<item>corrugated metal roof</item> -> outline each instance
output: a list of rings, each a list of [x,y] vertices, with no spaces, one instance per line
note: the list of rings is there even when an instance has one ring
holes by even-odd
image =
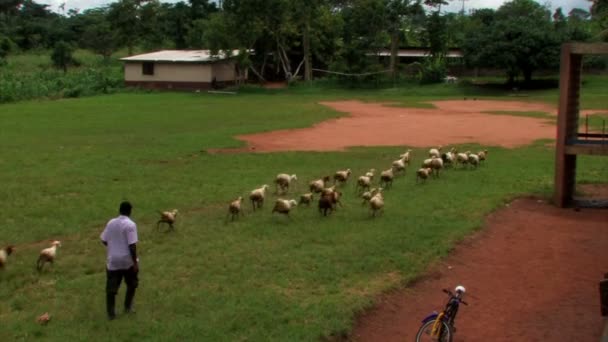
[[[219,56],[212,56],[209,50],[162,50],[160,51],[127,57],[120,60],[125,61],[137,61],[142,62],[146,61],[155,62],[190,62],[194,63],[207,62],[212,62],[226,59],[226,54],[222,51],[219,52]],[[233,50],[231,54],[232,56],[236,56],[239,54],[239,50]]]

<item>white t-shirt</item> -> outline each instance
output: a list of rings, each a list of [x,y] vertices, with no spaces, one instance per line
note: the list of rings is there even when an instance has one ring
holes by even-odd
[[[104,230],[100,236],[101,240],[107,242],[107,266],[108,270],[117,270],[128,269],[133,266],[133,261],[129,249],[129,245],[139,242],[138,241],[136,224],[128,217],[121,214],[120,216],[109,221]]]

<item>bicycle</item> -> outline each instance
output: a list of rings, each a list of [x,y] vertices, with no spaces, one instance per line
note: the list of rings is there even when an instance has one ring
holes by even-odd
[[[416,342],[431,341],[451,342],[455,331],[454,323],[460,304],[468,305],[462,298],[466,291],[464,287],[459,285],[455,289],[455,294],[445,288],[443,291],[450,296],[443,311],[439,313],[435,311],[422,320],[422,324],[416,336]]]

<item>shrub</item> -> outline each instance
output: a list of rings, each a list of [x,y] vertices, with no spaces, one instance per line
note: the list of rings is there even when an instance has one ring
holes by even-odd
[[[427,58],[423,63],[419,74],[420,84],[442,83],[447,74],[447,67],[444,59],[440,58]]]
[[[70,65],[76,64],[74,59],[72,55],[74,50],[72,46],[67,43],[63,41],[59,41],[55,46],[51,56],[54,66],[57,68],[63,69],[65,74],[67,71],[67,67]]]

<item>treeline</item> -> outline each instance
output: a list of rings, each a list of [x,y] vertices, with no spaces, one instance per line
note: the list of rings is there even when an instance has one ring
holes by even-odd
[[[432,56],[423,65],[423,74],[431,81],[441,79],[446,71],[445,55],[449,48],[458,47],[464,49],[466,66],[503,69],[511,81],[520,76],[529,81],[534,71],[540,68],[557,68],[559,45],[566,41],[605,41],[608,24],[608,0],[589,0],[589,8],[577,8],[565,14],[560,8],[554,12],[532,0],[512,0],[496,10],[484,9],[463,13],[447,13],[440,8],[448,4],[446,0],[227,0],[220,1],[198,0],[164,4],[157,0],[119,0],[101,8],[52,12],[48,6],[29,0],[1,0],[0,5],[0,64],[10,53],[53,48],[55,65],[64,69],[76,61],[70,58],[74,48],[87,49],[107,59],[118,49],[126,48],[130,54],[137,50],[209,48],[215,51],[238,49],[243,50],[239,63],[259,79],[300,77],[310,79],[315,68],[347,73],[363,73],[389,69],[397,76],[400,69],[397,52],[400,47],[429,47]],[[377,58],[377,53],[385,49],[391,52],[388,59]]]

